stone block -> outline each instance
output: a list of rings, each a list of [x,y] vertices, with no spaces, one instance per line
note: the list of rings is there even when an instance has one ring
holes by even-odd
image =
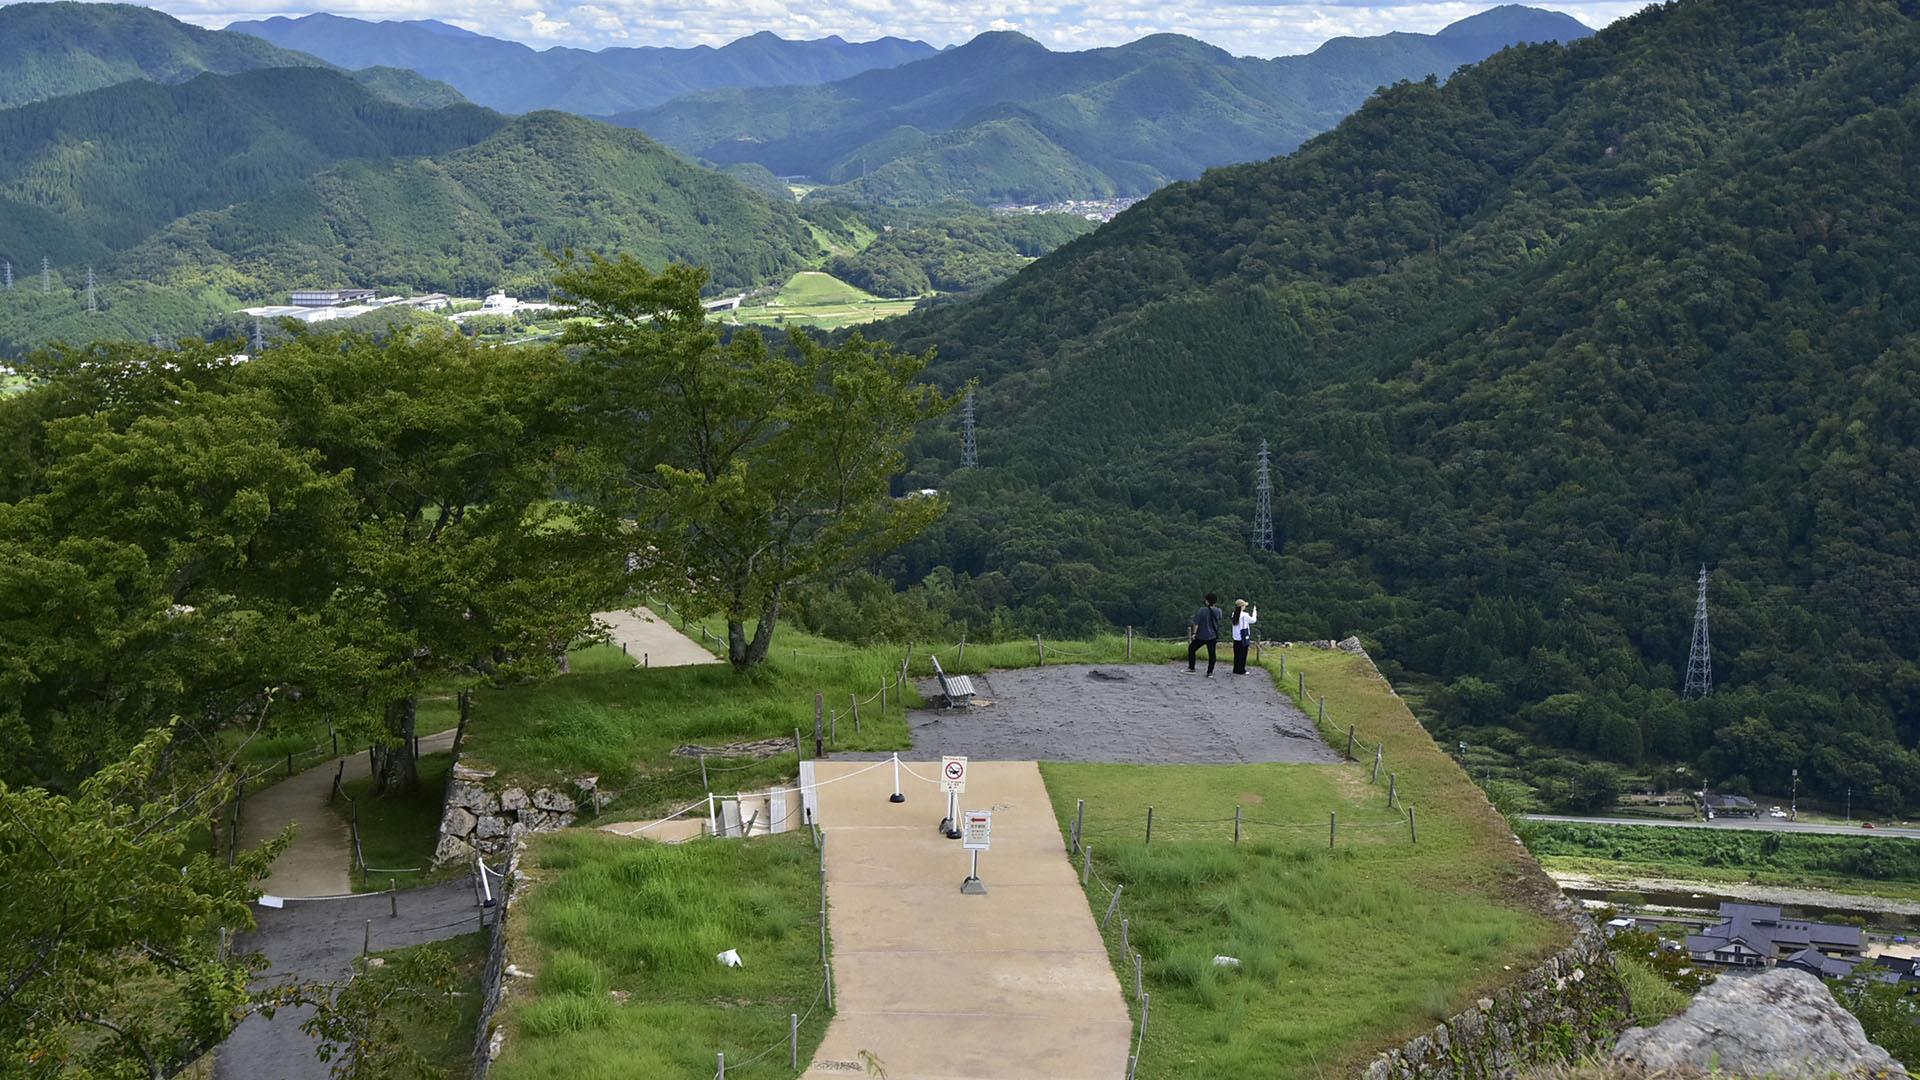
[[[495,815],[487,815],[477,818],[473,834],[478,839],[490,839],[506,835],[507,830],[507,823],[502,817]]]
[[[523,788],[514,787],[506,789],[501,795],[499,802],[500,809],[504,811],[519,811],[527,809],[530,804],[529,796]]]
[[[441,832],[443,836],[451,836],[462,837],[473,832],[476,826],[476,817],[466,809],[458,805],[449,805],[446,810],[442,820]]]
[[[533,794],[532,801],[535,808],[548,811],[566,812],[570,813],[576,809],[576,804],[572,798],[548,788],[540,788]]]

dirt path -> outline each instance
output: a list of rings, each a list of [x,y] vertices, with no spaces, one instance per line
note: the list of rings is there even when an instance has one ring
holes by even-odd
[[[595,613],[594,619],[609,629],[612,643],[617,646],[623,645],[636,662],[656,667],[722,663],[721,659],[644,606],[628,610]]]
[[[1331,763],[1341,758],[1319,735],[1312,719],[1277,689],[1270,673],[1260,670],[1234,677],[1225,664],[1214,678],[1188,674],[1183,664],[1063,665],[996,671],[971,676],[980,703],[965,709],[921,709],[908,714],[915,756],[959,755],[993,761],[1024,760],[1158,764]],[[916,684],[926,702],[940,701],[938,681],[920,679]],[[836,753],[836,759],[871,759],[887,755]]]
[[[257,931],[236,938],[236,949],[261,952],[272,964],[255,983],[268,984],[285,979],[338,980],[350,973],[353,960],[365,947],[377,952],[445,939],[480,930],[496,909],[480,907],[471,877],[395,894],[378,893],[342,899],[291,900],[284,908],[255,908]],[[280,1009],[272,1019],[257,1015],[246,1020],[216,1052],[213,1080],[329,1080],[331,1067],[317,1059],[315,1041],[299,1029],[311,1009]]]
[[[1564,889],[1613,892],[1618,891],[1658,894],[1698,895],[1705,898],[1699,906],[1701,910],[1712,910],[1721,898],[1772,905],[1920,916],[1920,902],[1819,889],[1773,885],[1757,886],[1734,882],[1707,882],[1622,875],[1586,874],[1548,870],[1549,876]]]
[[[363,752],[335,759],[296,774],[245,798],[241,834],[242,847],[257,846],[289,824],[298,826],[293,841],[274,863],[271,874],[262,884],[263,892],[275,896],[295,898],[342,895],[351,892],[351,835],[345,819],[328,804],[336,772],[345,764],[344,780],[362,779],[370,774],[368,755]],[[419,750],[422,755],[450,751],[455,733],[449,730],[420,737]]]
[[[945,802],[930,784],[906,779],[906,803],[891,804],[892,772],[884,766],[853,777],[865,763],[811,762],[824,832],[837,1011],[803,1080],[866,1074],[863,1052],[892,1076],[929,1080],[1111,1080],[1125,1075],[1132,1024],[1094,919],[1068,860],[1038,768],[1034,762],[973,762],[962,809],[992,808],[992,848],[979,859],[986,896],[959,893],[970,863],[960,844],[935,832]],[[937,763],[913,763],[921,776],[936,776]]]

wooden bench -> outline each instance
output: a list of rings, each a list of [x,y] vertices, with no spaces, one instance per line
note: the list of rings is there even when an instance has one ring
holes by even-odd
[[[947,708],[966,707],[976,692],[970,679],[963,675],[948,676],[941,668],[937,656],[931,656],[932,664],[940,684]]]

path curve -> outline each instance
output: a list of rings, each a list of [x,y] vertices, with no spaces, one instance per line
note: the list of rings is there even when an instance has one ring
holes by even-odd
[[[292,842],[273,863],[270,875],[260,885],[266,894],[292,898],[335,896],[351,892],[351,834],[344,816],[329,803],[334,778],[344,763],[344,782],[370,776],[369,755],[361,752],[337,758],[296,774],[246,797],[243,808],[241,847],[256,847],[290,824],[297,826]],[[419,737],[419,752],[423,755],[451,750],[455,732],[451,729]]]
[[[599,612],[593,615],[595,622],[606,628],[614,645],[623,646],[635,662],[654,667],[681,666],[724,663],[722,659],[646,607],[642,606],[627,610]]]

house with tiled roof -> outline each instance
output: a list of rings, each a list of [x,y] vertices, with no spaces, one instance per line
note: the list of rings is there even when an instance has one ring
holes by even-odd
[[[1725,902],[1720,907],[1722,922],[1687,937],[1687,950],[1694,961],[1732,966],[1762,967],[1807,951],[1838,959],[1859,958],[1864,946],[1864,933],[1861,928],[1784,919],[1778,906]]]

